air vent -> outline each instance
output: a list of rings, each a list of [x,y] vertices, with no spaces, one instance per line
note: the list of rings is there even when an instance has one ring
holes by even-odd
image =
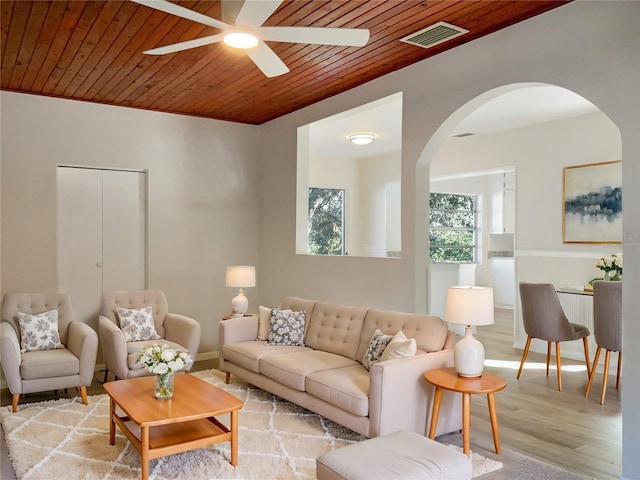
[[[453,25],[445,22],[439,22],[431,26],[402,38],[400,41],[424,48],[429,48],[441,43],[469,32],[468,30]]]

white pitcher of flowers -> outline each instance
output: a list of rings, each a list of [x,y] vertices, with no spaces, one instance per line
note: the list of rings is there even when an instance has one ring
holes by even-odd
[[[173,397],[174,383],[174,373],[182,369],[191,361],[191,357],[188,352],[177,350],[166,344],[155,344],[151,346],[143,349],[139,353],[137,361],[143,364],[145,369],[149,372],[155,374],[155,386],[154,393],[156,398],[161,399],[167,399]]]

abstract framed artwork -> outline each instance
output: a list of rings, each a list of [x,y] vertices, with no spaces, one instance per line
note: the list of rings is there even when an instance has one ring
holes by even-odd
[[[622,239],[622,174],[621,161],[613,161],[567,167],[563,168],[563,243],[620,244]]]

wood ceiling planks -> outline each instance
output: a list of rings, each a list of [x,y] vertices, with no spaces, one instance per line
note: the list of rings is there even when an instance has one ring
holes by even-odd
[[[144,55],[143,50],[217,33],[216,29],[124,0],[96,1],[74,0],[0,1],[1,30],[1,89],[151,110],[186,114],[253,124],[260,124],[431,56],[562,5],[566,0],[511,1],[501,0],[286,0],[264,25],[369,28],[371,40],[363,47],[342,47],[268,42],[292,71],[282,76],[267,79],[244,53],[216,44],[161,56]],[[471,32],[427,50],[403,43],[399,39],[439,21],[447,21]],[[215,18],[221,19],[220,1],[179,1],[180,5]]]

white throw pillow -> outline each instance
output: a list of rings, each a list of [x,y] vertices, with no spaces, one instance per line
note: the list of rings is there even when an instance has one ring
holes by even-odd
[[[259,319],[258,334],[257,338],[264,341],[268,339],[270,328],[272,309],[261,305],[259,307]]]
[[[363,358],[363,365],[368,371],[372,365],[380,361],[380,358],[392,338],[392,335],[384,335],[380,329],[376,329],[371,339],[367,350]]]
[[[124,335],[126,343],[127,342],[153,340],[160,339],[155,328],[151,305],[140,309],[131,309],[120,307],[116,307],[121,329]]]
[[[21,333],[21,353],[25,353],[29,351],[58,349],[65,347],[60,341],[58,329],[58,314],[57,310],[52,310],[36,315],[26,314],[20,312],[17,314]]]
[[[383,361],[396,358],[402,358],[414,356],[417,350],[416,340],[413,338],[408,339],[401,329],[400,331],[395,334],[385,349],[379,361]]]
[[[306,317],[306,311],[299,311],[272,309],[271,313],[270,328],[267,344],[272,345],[289,345],[304,346],[304,332]]]

